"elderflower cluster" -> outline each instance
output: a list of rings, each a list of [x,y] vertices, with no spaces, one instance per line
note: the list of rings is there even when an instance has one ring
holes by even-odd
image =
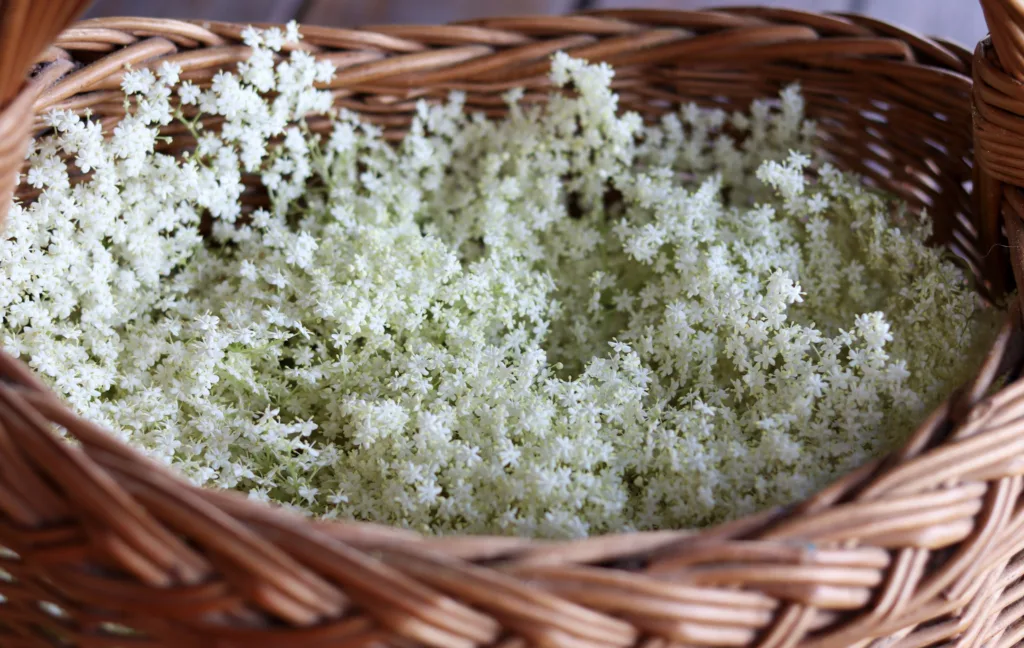
[[[737,114],[689,105],[651,125],[618,107],[610,68],[556,55],[550,79],[560,88],[544,106],[521,104],[519,91],[508,94],[508,119],[495,121],[467,112],[458,93],[443,105],[420,104],[407,136],[394,147],[379,129],[331,106],[330,64],[282,47],[299,36],[295,27],[244,34],[253,56],[234,74],[220,72],[207,89],[179,80],[175,65],[125,73],[128,116],[105,138],[98,123],[61,111],[48,116],[53,133],[37,139],[25,182],[41,191],[35,200],[14,206],[0,249],[0,333],[5,349],[27,360],[76,410],[203,486],[233,488],[323,516],[384,522],[433,533],[493,533],[551,537],[704,525],[795,500],[901,441],[927,408],[965,378],[994,325],[958,269],[926,244],[928,225],[826,164],[812,159],[815,136],[796,87]],[[162,152],[161,128],[176,119],[192,133],[196,145],[176,158]],[[257,178],[271,201],[252,210],[246,177]],[[315,133],[309,115],[326,116],[329,130]],[[220,131],[203,129],[207,117],[222,117]]]

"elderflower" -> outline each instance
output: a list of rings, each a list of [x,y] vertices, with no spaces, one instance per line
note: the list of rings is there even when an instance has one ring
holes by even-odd
[[[509,118],[496,121],[467,113],[457,92],[443,105],[420,104],[407,136],[393,147],[378,129],[331,105],[331,65],[289,45],[301,36],[292,24],[286,29],[241,33],[253,55],[233,73],[220,72],[206,90],[180,78],[176,66],[127,71],[122,82],[129,113],[105,138],[98,123],[63,111],[47,116],[52,133],[36,139],[25,181],[42,192],[35,200],[14,205],[0,249],[0,343],[25,360],[79,412],[203,486],[232,488],[329,518],[373,520],[428,532],[576,536],[613,531],[707,525],[806,496],[839,475],[900,443],[924,413],[964,378],[993,330],[993,317],[942,253],[925,246],[929,224],[822,161],[797,87],[738,114],[688,105],[652,124],[619,110],[609,67],[555,55],[550,80],[575,94],[553,93],[544,107],[521,105],[522,92],[508,93]],[[159,152],[160,126],[181,121],[196,140],[189,154],[176,159]],[[252,180],[262,183],[271,201],[255,210],[243,199]],[[313,133],[307,116],[329,119],[329,133]],[[219,132],[201,130],[203,116],[222,119]],[[199,235],[203,215],[212,219],[211,234]]]

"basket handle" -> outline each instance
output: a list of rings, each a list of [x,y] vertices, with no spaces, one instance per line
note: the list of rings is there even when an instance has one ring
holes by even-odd
[[[973,95],[975,175],[974,198],[980,224],[988,231],[980,233],[992,249],[983,250],[988,277],[996,277],[1008,256],[1018,291],[1018,300],[1024,304],[1024,192],[1024,63],[1024,0],[980,0],[989,30],[989,37],[978,45],[973,59],[972,72],[974,78]],[[1002,246],[1000,225],[1004,226],[1008,246]]]
[[[89,4],[91,0],[0,0],[0,230],[2,228],[17,181],[31,133],[33,99],[42,88],[40,83],[26,83],[26,79],[46,47],[54,41],[60,32],[81,14]]]

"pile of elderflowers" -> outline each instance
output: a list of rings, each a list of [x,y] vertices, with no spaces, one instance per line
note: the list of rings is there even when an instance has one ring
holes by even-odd
[[[292,25],[287,31],[245,32],[254,54],[235,74],[220,72],[206,89],[181,80],[174,64],[124,74],[128,114],[105,139],[98,122],[63,111],[49,115],[52,133],[36,140],[25,182],[39,190],[38,199],[14,206],[0,250],[0,332],[4,348],[28,361],[77,411],[202,485],[237,489],[326,517],[378,521],[429,532],[575,536],[612,531],[705,525],[799,498],[901,441],[928,408],[965,377],[994,326],[957,267],[926,245],[928,224],[814,157],[814,132],[796,87],[741,114],[688,106],[652,125],[618,108],[610,68],[556,55],[550,77],[558,91],[542,107],[508,94],[509,116],[497,122],[472,113],[457,92],[441,105],[420,104],[407,137],[391,146],[379,129],[331,106],[331,65],[283,46],[299,37]],[[164,154],[162,128],[177,122],[197,140],[185,156]],[[271,199],[264,208],[251,209],[245,176],[257,176]],[[214,115],[224,118],[218,131],[202,127]]]

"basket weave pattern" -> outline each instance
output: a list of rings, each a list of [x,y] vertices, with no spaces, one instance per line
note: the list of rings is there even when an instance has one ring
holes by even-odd
[[[1017,305],[975,380],[949,397],[896,455],[871,463],[796,508],[766,513],[700,533],[665,531],[558,543],[506,538],[426,538],[376,525],[315,522],[226,493],[195,489],[70,412],[22,363],[0,353],[0,545],[0,646],[345,646],[680,648],[689,647],[1014,646],[1024,639],[1024,480],[1024,382],[1015,381],[1024,359]],[[304,27],[302,47],[336,64],[335,100],[400,137],[420,98],[442,99],[453,89],[465,90],[469,107],[499,113],[506,89],[524,86],[527,101],[544,99],[548,56],[557,50],[613,64],[622,105],[652,118],[687,100],[738,110],[798,79],[834,161],[932,214],[936,243],[951,246],[970,264],[985,295],[999,296],[1020,278],[1024,207],[1018,188],[1024,168],[1024,60],[1015,29],[998,30],[973,56],[954,44],[924,38],[867,18],[763,9],[722,11],[607,11],[576,16],[491,19],[450,26],[393,26],[359,30]],[[121,71],[172,59],[200,85],[247,56],[239,25],[120,18],[85,21],[65,31],[37,60],[34,79],[0,112],[0,190],[13,191],[27,136],[42,129],[39,115],[52,108],[86,111],[109,127],[122,116]],[[991,24],[1010,15],[1005,0],[985,1]],[[80,443],[66,445],[49,430],[54,423],[68,430]],[[256,205],[262,198],[254,187],[245,200]],[[1002,377],[1006,386],[990,396],[992,384]]]

